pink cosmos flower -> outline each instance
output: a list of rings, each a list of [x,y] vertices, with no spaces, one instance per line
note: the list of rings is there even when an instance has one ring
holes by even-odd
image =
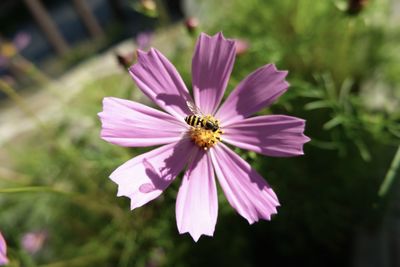
[[[153,37],[153,33],[150,31],[145,31],[138,33],[135,39],[135,42],[137,46],[137,48],[142,50],[147,49],[150,47]]]
[[[34,254],[41,250],[48,236],[48,235],[47,231],[43,230],[39,231],[37,231],[29,232],[24,234],[21,240],[22,248],[26,251],[31,254]]]
[[[197,28],[198,30],[199,25],[199,21],[197,17],[189,17],[185,19],[184,23],[187,30],[190,34],[196,33],[195,32]]]
[[[244,54],[249,50],[250,44],[247,40],[241,39],[235,39],[236,47],[236,55],[239,56]]]
[[[10,62],[10,60],[28,46],[31,40],[31,36],[25,32],[21,32],[17,34],[13,38],[12,42],[10,42],[0,37],[0,67],[7,67]]]
[[[226,144],[256,152],[264,155],[282,157],[303,155],[303,144],[310,139],[304,135],[305,120],[284,115],[250,116],[271,104],[287,90],[286,71],[278,71],[273,64],[266,65],[253,72],[241,82],[220,106],[234,63],[236,51],[234,41],[225,39],[221,32],[211,37],[202,33],[198,39],[192,63],[192,78],[194,102],[200,111],[190,121],[192,97],[174,66],[157,50],[152,48],[149,52],[138,51],[138,62],[129,69],[131,76],[143,93],[147,96],[165,112],[131,101],[115,98],[104,98],[102,112],[98,114],[102,122],[101,137],[108,142],[122,146],[133,147],[162,146],[128,161],[114,171],[109,177],[118,185],[118,196],[130,197],[132,210],[143,205],[156,198],[170,185],[181,171],[186,167],[176,201],[176,214],[177,226],[180,233],[189,233],[196,242],[201,235],[213,236],[217,219],[218,207],[215,173],[229,204],[251,224],[261,219],[270,220],[272,214],[276,214],[279,203],[277,197],[266,181],[245,161]],[[211,122],[216,128],[212,129],[201,122]],[[201,121],[199,124],[193,123],[196,118]]]
[[[7,251],[7,248],[5,240],[0,231],[0,266],[1,266],[5,265],[9,263],[9,261],[6,255]]]

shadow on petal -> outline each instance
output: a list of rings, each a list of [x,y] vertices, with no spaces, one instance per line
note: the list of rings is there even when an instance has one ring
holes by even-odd
[[[131,210],[143,205],[159,196],[169,185],[184,168],[192,154],[194,146],[191,140],[184,138],[177,142],[163,146],[138,156],[128,161],[115,170],[109,177],[118,185],[118,196],[124,196],[130,198],[131,202]]]
[[[181,95],[170,94],[162,93],[161,93],[156,96],[156,99],[163,101],[165,106],[173,106],[177,109],[181,111],[181,113],[185,114],[189,114],[191,113],[186,103],[188,101],[193,101],[190,99],[186,99],[188,98]]]

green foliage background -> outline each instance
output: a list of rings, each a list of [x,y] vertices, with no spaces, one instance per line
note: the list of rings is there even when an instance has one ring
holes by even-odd
[[[236,150],[266,178],[277,194],[282,205],[271,222],[260,222],[251,226],[231,208],[219,189],[220,210],[214,238],[202,237],[197,244],[187,235],[181,236],[177,232],[174,211],[179,179],[159,198],[146,206],[130,212],[128,199],[116,198],[116,185],[106,177],[126,160],[146,150],[121,148],[104,142],[99,138],[100,124],[96,115],[101,109],[101,101],[106,95],[138,100],[140,93],[128,75],[113,75],[88,84],[81,94],[64,107],[64,116],[61,120],[20,139],[6,147],[19,179],[0,178],[0,223],[9,245],[10,266],[41,266],[51,267],[74,266],[284,266],[288,264],[310,266],[351,266],[355,234],[361,229],[373,229],[378,227],[391,192],[380,198],[377,193],[400,143],[400,93],[398,89],[400,83],[399,48],[400,34],[399,27],[391,24],[390,2],[371,0],[359,14],[349,15],[344,11],[345,1],[281,0],[259,1],[255,0],[227,1],[205,2],[207,12],[200,14],[203,30],[211,34],[221,30],[226,37],[247,39],[250,44],[249,51],[237,58],[228,91],[253,70],[271,61],[281,69],[289,70],[290,89],[280,100],[264,113],[278,113],[301,117],[307,120],[306,134],[313,140],[305,146],[305,156],[297,158],[268,158],[244,151]],[[45,229],[50,235],[43,249],[33,256],[23,251],[20,240],[24,232]],[[191,84],[189,69],[195,36],[189,45],[179,46],[170,60],[177,66],[187,84]],[[383,103],[376,103],[375,92],[385,97]]]

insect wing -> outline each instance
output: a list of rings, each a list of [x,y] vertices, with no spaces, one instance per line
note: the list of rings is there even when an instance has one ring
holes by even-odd
[[[191,101],[186,101],[186,103],[190,111],[194,114],[204,115],[196,105]]]

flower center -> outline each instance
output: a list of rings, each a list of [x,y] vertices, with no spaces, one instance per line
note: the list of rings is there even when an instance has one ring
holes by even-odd
[[[208,116],[203,116],[199,118],[200,122],[197,126],[192,126],[189,131],[189,135],[195,143],[197,145],[205,150],[206,150],[221,141],[221,137],[220,137],[223,132],[219,126],[219,121],[210,115],[206,115]]]
[[[9,58],[14,56],[17,52],[17,51],[14,45],[11,43],[10,43],[7,42],[1,45],[0,46],[0,54],[2,54]]]

